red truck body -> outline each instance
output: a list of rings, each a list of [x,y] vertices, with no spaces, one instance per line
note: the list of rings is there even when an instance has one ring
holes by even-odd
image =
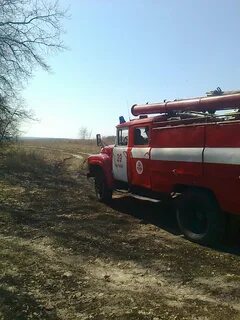
[[[102,180],[106,189],[110,192],[120,186],[124,186],[131,191],[145,193],[151,196],[166,194],[185,194],[183,212],[190,211],[186,202],[190,193],[196,204],[203,202],[208,203],[210,198],[215,205],[214,209],[203,208],[204,212],[218,208],[219,216],[224,212],[230,212],[240,216],[240,117],[237,111],[220,115],[215,113],[216,110],[233,109],[240,107],[240,93],[168,102],[158,104],[134,105],[132,109],[132,114],[141,118],[117,125],[117,136],[115,145],[102,148],[101,154],[90,156],[88,160],[90,176],[95,176],[95,172],[101,172]],[[185,233],[189,239],[199,242],[209,242],[209,235],[202,240],[200,236],[196,239],[196,234],[203,232],[190,230],[195,237]],[[206,212],[205,223],[207,227],[210,223]],[[149,117],[146,115],[160,113],[162,114]],[[137,140],[137,134],[141,133],[141,140]]]

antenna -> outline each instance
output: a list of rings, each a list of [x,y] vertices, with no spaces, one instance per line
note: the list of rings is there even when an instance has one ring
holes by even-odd
[[[129,109],[128,105],[129,107],[128,99],[126,99],[127,110],[128,114],[128,119],[130,122],[130,115]]]

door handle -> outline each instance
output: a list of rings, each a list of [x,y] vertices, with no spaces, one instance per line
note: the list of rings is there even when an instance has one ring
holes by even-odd
[[[176,176],[181,175],[187,174],[186,173],[183,169],[179,168],[180,169],[174,169],[172,170],[172,174]]]
[[[123,151],[123,154],[126,158],[127,156],[127,151]]]
[[[150,152],[146,152],[144,155],[144,158],[147,158],[148,156],[148,160],[150,156]]]

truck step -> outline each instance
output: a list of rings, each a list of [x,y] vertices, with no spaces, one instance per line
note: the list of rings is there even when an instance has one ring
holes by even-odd
[[[154,203],[158,203],[162,201],[159,199],[152,198],[145,196],[140,195],[132,193],[127,190],[119,189],[117,189],[116,192],[119,193],[135,198],[140,200],[154,202]]]
[[[115,189],[115,191],[119,193],[126,194],[130,193],[129,190],[123,189]]]
[[[140,200],[148,201],[156,203],[160,203],[161,201],[161,200],[148,197],[144,196],[142,196],[135,194],[131,193],[129,194],[132,198],[133,197]]]

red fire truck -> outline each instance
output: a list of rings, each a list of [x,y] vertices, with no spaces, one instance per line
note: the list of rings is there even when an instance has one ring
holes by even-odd
[[[117,127],[116,142],[113,146],[103,146],[100,135],[97,135],[98,145],[102,145],[100,154],[92,155],[88,158],[88,177],[94,177],[96,193],[99,200],[104,201],[111,199],[113,191],[117,189],[126,190],[132,194],[157,200],[162,199],[167,195],[176,198],[176,211],[178,224],[184,236],[192,241],[204,244],[212,244],[222,239],[225,230],[227,213],[240,214],[240,91],[224,92],[219,89],[204,97],[161,102],[159,103],[132,106],[132,114],[139,118],[126,122],[122,121]]]

